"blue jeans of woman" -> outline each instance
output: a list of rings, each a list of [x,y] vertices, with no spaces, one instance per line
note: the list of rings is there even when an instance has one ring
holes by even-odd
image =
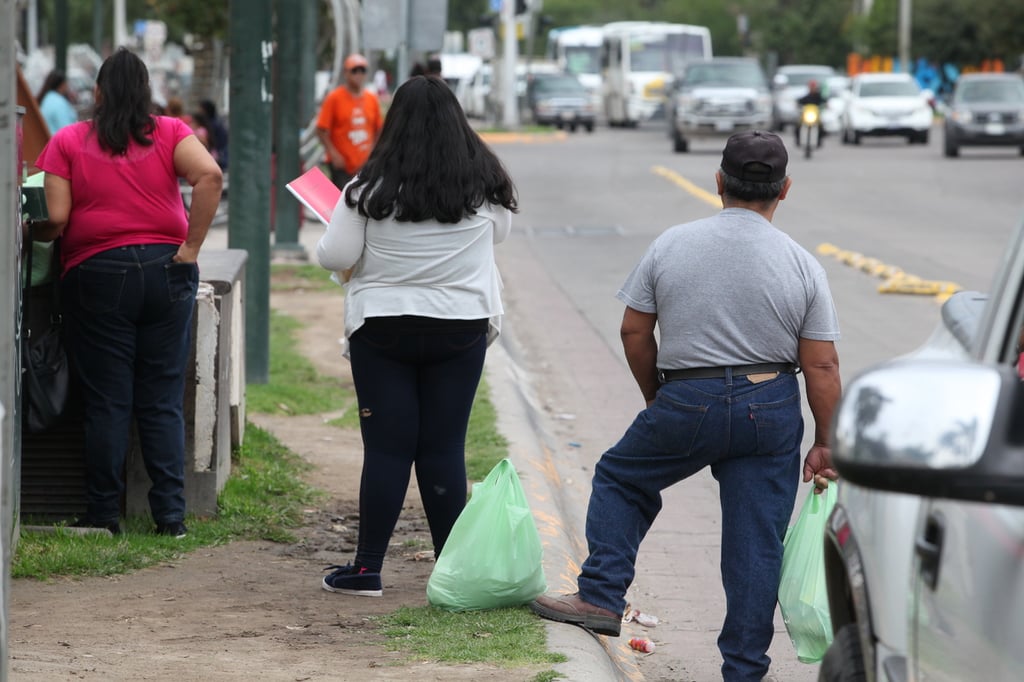
[[[411,316],[371,318],[350,338],[350,353],[364,449],[359,501],[360,521],[355,564],[379,573],[393,532],[402,510],[413,466],[434,549],[438,556],[466,501],[465,441],[470,413],[482,371],[486,350],[487,320],[441,320]]]
[[[142,456],[152,485],[148,495],[152,517],[160,524],[183,520],[185,512],[184,481],[185,429],[183,411],[185,370],[191,347],[192,320],[198,281],[197,265],[171,262],[178,246],[153,243],[116,248],[99,253],[71,269],[62,280],[62,296],[69,347],[82,386],[84,419],[84,453],[86,468],[87,515],[96,522],[116,521],[120,514],[124,469],[134,415]]]
[[[675,381],[662,385],[653,404],[638,415],[621,440],[604,454],[596,466],[586,524],[589,554],[577,579],[581,598],[587,602],[622,614],[626,592],[633,579],[638,548],[662,506],[661,491],[708,466],[719,484],[722,519],[721,572],[728,608],[718,641],[723,660],[722,673],[725,681],[759,681],[767,672],[770,660],[766,653],[774,633],[773,621],[779,583],[784,536],[794,505],[798,485],[803,425],[799,385],[795,375],[785,374],[757,384],[729,372],[725,378]]]

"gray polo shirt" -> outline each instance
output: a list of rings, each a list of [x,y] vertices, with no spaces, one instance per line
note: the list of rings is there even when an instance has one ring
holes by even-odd
[[[654,241],[617,294],[618,299],[637,311],[657,314],[659,335],[658,368],[665,369],[730,366],[774,362],[798,362],[798,338],[836,342],[840,337],[837,316],[824,269],[812,255],[760,215],[747,209],[727,208],[715,216],[672,227]]]

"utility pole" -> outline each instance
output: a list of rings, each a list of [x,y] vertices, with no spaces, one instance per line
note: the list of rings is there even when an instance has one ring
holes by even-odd
[[[298,239],[300,207],[285,185],[300,174],[299,143],[302,126],[299,119],[300,94],[301,43],[314,42],[314,36],[303,35],[301,11],[296,8],[296,4],[310,4],[311,0],[276,0],[276,32],[278,49],[274,103],[277,117],[274,135],[276,153],[275,158],[274,190],[275,202],[274,222],[275,252],[287,257],[303,260],[309,259]]]
[[[55,5],[55,68],[65,73],[67,72],[68,25],[68,0],[56,0]]]
[[[518,101],[516,89],[517,38],[515,18],[515,0],[502,0],[501,15],[503,31],[503,52],[502,75],[501,81],[504,87],[503,98],[503,124],[505,128],[512,129],[517,128],[519,124],[518,109]]]
[[[112,52],[118,48],[127,44],[128,40],[125,0],[114,0],[114,18],[113,39]]]
[[[911,40],[911,34],[912,0],[900,0],[899,10],[898,31],[898,46],[900,65],[900,70],[907,73],[912,71],[910,60],[911,58],[910,46]]]
[[[20,280],[21,231],[20,200],[18,193],[19,155],[15,39],[17,26],[15,0],[0,0],[0,158],[5,160],[0,166],[0,218],[6,226],[8,237],[0,245],[0,319],[9,331],[0,338],[0,561],[0,682],[8,680],[8,659],[10,580],[10,566],[18,531],[17,519],[20,482],[20,412],[17,404],[20,394],[19,330],[21,293]]]
[[[229,214],[228,247],[248,250],[244,288],[246,329],[245,333],[247,382],[266,383],[269,377],[269,283],[270,241],[269,237],[271,174],[271,63],[273,56],[272,29],[272,0],[230,0],[229,40],[231,57],[230,90],[230,121],[229,154],[233,181],[229,193]]]

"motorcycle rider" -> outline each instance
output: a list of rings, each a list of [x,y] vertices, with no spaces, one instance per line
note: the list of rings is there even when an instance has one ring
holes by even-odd
[[[808,80],[808,93],[797,99],[797,103],[801,108],[806,105],[815,105],[820,108],[823,107],[827,99],[822,93],[816,80]],[[817,146],[821,147],[825,132],[823,127],[819,125],[819,133],[817,142]],[[799,134],[800,132],[800,127],[798,123],[795,132],[797,146],[800,142]]]

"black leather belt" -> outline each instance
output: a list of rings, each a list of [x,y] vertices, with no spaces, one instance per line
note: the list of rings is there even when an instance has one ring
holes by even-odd
[[[790,363],[763,363],[757,364],[735,366],[730,368],[724,367],[693,368],[687,369],[659,370],[658,374],[659,380],[663,383],[674,381],[690,379],[722,378],[726,377],[726,370],[731,369],[732,376],[744,376],[752,374],[770,373],[775,372],[790,374],[796,373],[799,369],[797,365]]]

